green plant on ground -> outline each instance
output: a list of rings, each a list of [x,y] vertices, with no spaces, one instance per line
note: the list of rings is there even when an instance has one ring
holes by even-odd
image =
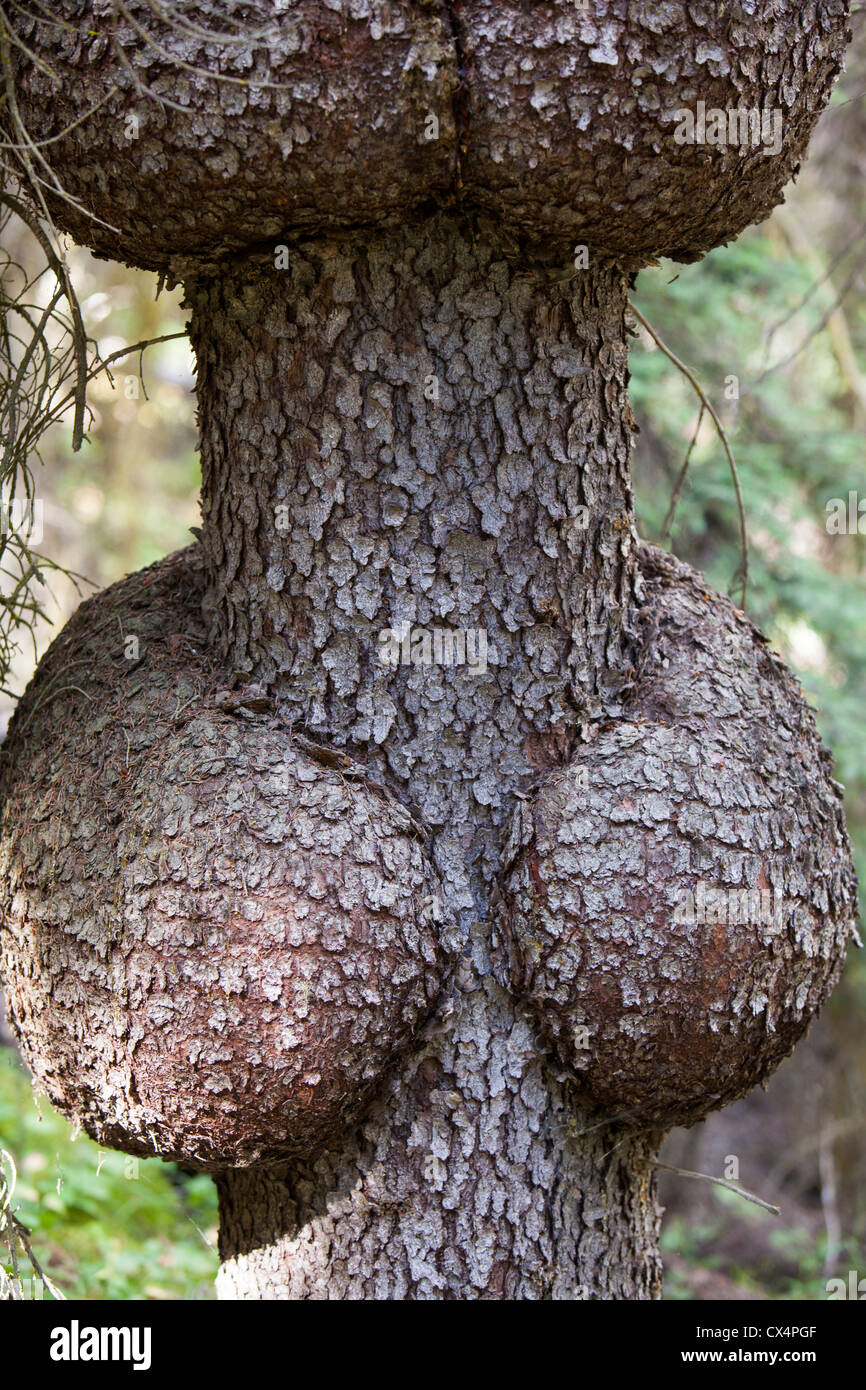
[[[67,1298],[101,1300],[212,1298],[217,1267],[215,1190],[209,1176],[188,1177],[156,1159],[141,1161],[101,1149],[83,1135],[74,1136],[70,1126],[43,1101],[34,1099],[27,1075],[12,1051],[0,1048],[0,1133],[4,1150],[14,1160],[15,1178],[9,1206],[29,1233],[33,1250],[44,1270]],[[51,1298],[25,1260],[18,1263],[21,1282],[14,1296]],[[0,1266],[11,1281],[14,1271],[4,1245],[0,1244]]]

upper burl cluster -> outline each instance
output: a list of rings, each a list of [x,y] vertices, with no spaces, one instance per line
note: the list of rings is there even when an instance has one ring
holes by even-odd
[[[183,275],[188,264],[267,247],[280,237],[395,225],[451,204],[491,217],[505,235],[559,255],[577,243],[636,267],[661,255],[693,260],[769,214],[798,165],[840,67],[848,35],[847,0],[547,0],[244,0],[180,0],[58,0],[39,17],[16,13],[12,58],[17,105],[4,118],[9,138],[33,141],[29,156],[57,222],[99,253]]]

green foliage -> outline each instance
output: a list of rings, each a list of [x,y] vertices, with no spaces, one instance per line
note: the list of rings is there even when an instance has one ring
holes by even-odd
[[[141,1161],[99,1148],[82,1134],[75,1138],[68,1123],[43,1100],[34,1101],[28,1077],[9,1049],[0,1049],[0,1145],[13,1156],[18,1178],[10,1205],[29,1232],[33,1250],[45,1270],[67,1298],[100,1300],[212,1298],[217,1266],[215,1189],[209,1176],[187,1177],[157,1159]],[[24,1282],[25,1297],[49,1297],[34,1282]],[[0,1245],[0,1263],[10,1277],[13,1271]],[[24,1260],[20,1271],[27,1281],[32,1272]]]
[[[665,1262],[664,1299],[683,1302],[694,1298],[694,1268],[702,1270],[705,1296],[729,1301],[733,1298],[781,1301],[826,1301],[828,1278],[862,1266],[862,1254],[855,1240],[847,1240],[837,1252],[828,1273],[826,1236],[814,1234],[804,1226],[775,1225],[773,1217],[747,1213],[736,1196],[720,1192],[713,1197],[708,1214],[693,1222],[680,1216],[665,1222],[660,1244]],[[748,1265],[744,1264],[742,1251],[749,1251]]]
[[[695,266],[659,268],[641,275],[635,302],[668,345],[695,372],[721,415],[736,454],[745,498],[751,544],[748,613],[798,673],[847,790],[849,821],[859,848],[866,849],[866,741],[862,736],[862,714],[866,701],[866,644],[863,640],[866,536],[827,534],[827,503],[831,498],[866,497],[866,451],[826,332],[818,332],[829,292],[815,294],[768,339],[768,334],[815,287],[815,267],[780,253],[769,231],[754,231]],[[631,353],[633,407],[642,432],[637,445],[634,470],[639,530],[649,539],[658,540],[673,484],[693,431],[699,406],[691,386],[659,350],[647,351],[645,342]],[[728,592],[738,560],[735,500],[723,448],[705,421],[671,533],[670,548],[705,572],[715,587]],[[848,316],[856,345],[866,358],[866,312],[861,298]],[[725,400],[726,378],[738,377],[740,400]],[[805,341],[809,345],[788,363],[786,359]]]

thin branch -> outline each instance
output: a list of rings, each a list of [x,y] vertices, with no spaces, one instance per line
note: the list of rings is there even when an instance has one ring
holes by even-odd
[[[115,84],[105,94],[102,98],[55,135],[38,140],[30,140],[28,144],[9,141],[0,141],[0,148],[19,152],[31,148],[44,148],[63,139],[79,126],[89,120],[119,89]]]
[[[25,182],[31,193],[37,200],[43,216],[57,237],[58,233],[43,193],[43,188],[69,204],[82,214],[115,232],[117,228],[99,218],[65,190],[25,126],[19,110],[9,48],[11,27],[2,4],[0,4],[0,65],[2,69],[5,100],[13,126],[22,143],[22,148],[17,151],[19,161],[24,170]],[[33,162],[34,158],[48,177],[44,178],[37,173]]]
[[[809,288],[794,305],[789,308],[777,321],[766,330],[764,335],[765,345],[768,349],[775,334],[795,315],[805,306],[821,286],[828,281],[832,282],[832,277],[835,271],[859,240],[866,236],[866,224],[862,224],[825,268],[813,280]],[[783,219],[777,208],[776,220],[780,224]],[[789,239],[788,228],[782,227],[785,238]]]
[[[277,30],[274,25],[241,33],[207,29],[191,22],[180,14],[174,14],[164,8],[159,0],[143,0],[144,4],[159,21],[176,30],[204,40],[205,42],[223,45],[236,45],[243,47],[270,41]]]
[[[737,465],[724,427],[714,407],[693,373],[667,346],[643,314],[636,307],[630,299],[628,307],[663,353],[691,384],[703,406],[710,415],[726,453],[735,491],[738,511],[741,553],[740,575],[741,579],[741,608],[745,608],[749,567],[749,558],[745,508]]]
[[[668,511],[663,526],[660,539],[661,545],[667,540],[675,512],[686,477],[691,459],[700,431],[706,409],[705,404],[701,402],[699,414],[694,431],[672,493]]]
[[[247,88],[253,87],[277,90],[287,90],[291,84],[274,82],[263,78],[242,78],[219,72],[213,72],[183,60],[159,43],[147,29],[133,17],[123,0],[114,0],[115,9],[148,46],[178,69],[203,77],[232,85],[237,85]],[[158,97],[158,93],[151,94]]]
[[[687,1178],[705,1181],[722,1187],[769,1212],[774,1215],[781,1215],[781,1209],[743,1188],[727,1180],[710,1175],[683,1169],[656,1161],[654,1167]]]
[[[67,265],[57,254],[49,239],[35,217],[21,200],[0,190],[0,201],[10,208],[26,225],[38,242],[63,290],[71,312],[73,347],[76,361],[75,412],[72,436],[72,450],[79,451],[83,439],[87,376],[87,338],[77,296],[71,282]]]
[[[188,338],[188,334],[184,329],[174,332],[157,336],[153,338],[141,341],[118,350],[106,358],[98,358],[95,364],[87,370],[86,383],[92,381],[104,371],[110,376],[108,370],[112,364],[133,352],[143,353],[146,348],[164,342],[182,338]],[[72,400],[75,393],[70,390],[53,408],[53,415],[55,419],[62,413],[68,403]]]
[[[20,1273],[16,1245],[21,1246],[36,1276],[45,1286],[54,1299],[66,1302],[65,1295],[57,1287],[43,1269],[33,1250],[30,1240],[30,1232],[17,1217],[12,1208],[11,1203],[17,1182],[17,1173],[14,1159],[8,1150],[0,1148],[0,1231],[9,1254],[13,1272],[12,1281],[0,1268],[0,1297],[6,1297],[5,1284],[10,1287],[9,1300],[24,1301],[24,1288]],[[7,1162],[11,1173],[11,1178],[7,1178],[5,1168]]]
[[[866,256],[861,256],[854,264],[840,290],[836,291],[831,274],[838,260],[816,280],[815,286],[826,282],[833,293],[829,306],[803,340],[790,354],[764,370],[754,383],[756,387],[773,373],[788,366],[796,360],[816,337],[826,328],[835,357],[846,386],[858,402],[861,412],[866,412],[866,380],[859,368],[852,345],[851,334],[843,305],[866,263]],[[823,269],[822,260],[797,222],[779,210],[775,220],[794,255],[815,265],[820,273]]]
[[[19,392],[36,349],[41,344],[45,349],[45,373],[50,372],[50,354],[44,336],[44,330],[64,292],[63,285],[59,283],[55,293],[44,310],[38,323],[33,325],[33,334],[22,355],[13,380],[8,387],[8,400],[4,405],[4,411],[9,417],[9,427],[2,464],[0,464],[0,477],[6,478],[14,450],[17,421],[17,401]],[[39,401],[41,405],[41,392]]]

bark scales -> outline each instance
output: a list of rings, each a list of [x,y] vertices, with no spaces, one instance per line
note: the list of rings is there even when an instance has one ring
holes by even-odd
[[[297,246],[286,271],[250,265],[189,286],[202,430],[204,547],[210,576],[206,609],[230,665],[273,689],[283,718],[348,751],[418,811],[433,832],[433,857],[442,875],[452,964],[451,992],[435,1035],[408,1068],[396,1074],[359,1136],[285,1175],[227,1174],[220,1179],[224,1295],[302,1297],[638,1297],[657,1291],[654,1188],[647,1139],[585,1135],[566,1082],[548,1065],[529,1017],[496,977],[490,906],[505,818],[517,794],[566,757],[581,722],[619,708],[629,673],[635,586],[626,389],[625,278],[612,266],[576,273],[514,263],[459,222],[443,222],[364,243]],[[380,662],[379,632],[403,628],[487,631],[489,671]],[[278,1222],[280,1238],[259,1249],[267,1223]]]
[[[534,1005],[540,1027],[579,1082],[580,1093],[605,1115],[665,1128],[694,1122],[763,1081],[795,1045],[839,978],[856,908],[856,886],[838,786],[799,685],[746,617],[708,589],[702,576],[653,547],[641,546],[640,567],[645,583],[638,673],[622,719],[595,724],[566,769],[550,776],[531,803],[516,806],[503,895],[503,922],[515,985]]]
[[[34,1078],[50,1099],[101,1144],[210,1171],[311,1153],[355,1124],[386,1070],[398,1063],[439,1001],[444,962],[438,934],[442,892],[425,848],[425,833],[404,808],[362,773],[323,763],[318,749],[292,737],[259,693],[237,692],[208,652],[201,624],[202,565],[193,546],[83,604],[46,656],[15,715],[0,762],[4,796],[0,856],[3,962],[12,1010]]]
[[[199,372],[208,679],[193,677],[192,700],[213,700],[212,675],[238,687],[206,722],[242,760],[243,743],[224,722],[264,708],[269,750],[281,738],[348,779],[367,779],[371,795],[411,811],[444,885],[444,998],[417,1051],[389,1074],[360,1129],[285,1168],[237,1168],[220,1175],[224,1295],[246,1297],[647,1297],[658,1293],[652,1136],[590,1117],[544,1043],[545,1027],[496,937],[506,829],[522,799],[627,711],[632,686],[649,659],[635,628],[639,595],[629,484],[624,270],[664,252],[691,259],[768,212],[797,163],[836,72],[847,31],[843,2],[730,5],[593,0],[579,15],[571,5],[301,0],[265,42],[270,5],[249,5],[249,46],[221,38],[216,5],[198,6],[199,27],[135,3],[110,27],[111,0],[63,0],[61,25],[19,17],[25,44],[13,50],[19,115],[52,156],[45,192],[59,222],[96,248],[186,280]],[[101,863],[100,883],[150,854],[124,819],[127,772],[115,770],[119,721],[109,678],[117,653],[98,634],[129,608],[157,635],[161,586],[109,592],[65,637],[83,668],[98,663],[89,706],[58,684],[65,638],[34,682],[11,737],[3,778],[20,799],[26,830],[5,829],[20,925],[9,968],[22,971],[17,1026],[32,1035],[35,1060],[67,1086],[79,1060],[63,1039],[106,992],[104,917],[90,915],[82,866]],[[721,108],[780,104],[785,128],[779,153],[676,144],[677,111],[702,99]],[[380,631],[403,628],[487,634],[488,671],[380,663]],[[64,747],[87,760],[82,730],[97,736],[87,775],[103,819],[63,828],[61,884],[42,853]],[[154,636],[150,710],[125,758],[159,819],[160,731],[172,714],[164,675],[185,653]],[[127,1096],[119,1084],[86,1113],[131,1144]],[[839,912],[851,907],[844,831],[820,806],[817,821],[835,826]],[[97,1048],[125,1047],[124,999],[98,1037]],[[256,847],[241,836],[225,888],[235,892]],[[182,559],[159,568],[160,582],[199,592]],[[29,1010],[28,997],[61,981],[61,1009]],[[688,673],[650,697],[688,707]],[[571,242],[591,244],[590,268],[570,273]],[[184,730],[171,733],[173,774],[190,754]],[[55,173],[83,207],[50,192]],[[287,245],[288,269],[276,270],[274,242]],[[199,805],[183,824],[194,839]],[[157,864],[178,870],[165,845]]]
[[[13,48],[20,114],[34,141],[51,141],[40,174],[56,220],[96,250],[184,278],[198,266],[293,231],[316,235],[423,219],[442,204],[483,211],[493,233],[555,245],[562,258],[578,241],[636,268],[663,254],[691,261],[770,214],[794,174],[838,73],[849,34],[847,0],[518,0],[289,0],[275,16],[272,0],[248,0],[242,18],[223,0],[179,4],[131,0],[57,0],[41,23],[21,5],[10,19],[25,46]],[[683,109],[695,113],[701,101],[707,110],[779,112],[780,142],[677,143]]]
[[[210,579],[207,603],[215,639],[235,668],[268,682],[286,716],[325,738],[362,749],[373,765],[410,788],[430,825],[463,829],[455,796],[483,820],[500,809],[522,777],[558,759],[553,732],[617,707],[629,674],[634,567],[624,276],[612,266],[577,272],[511,263],[493,243],[475,244],[471,228],[446,220],[420,230],[355,243],[307,244],[292,250],[288,271],[248,264],[187,288],[197,360],[203,479],[203,543]],[[379,634],[403,626],[487,632],[488,672],[382,663]]]

